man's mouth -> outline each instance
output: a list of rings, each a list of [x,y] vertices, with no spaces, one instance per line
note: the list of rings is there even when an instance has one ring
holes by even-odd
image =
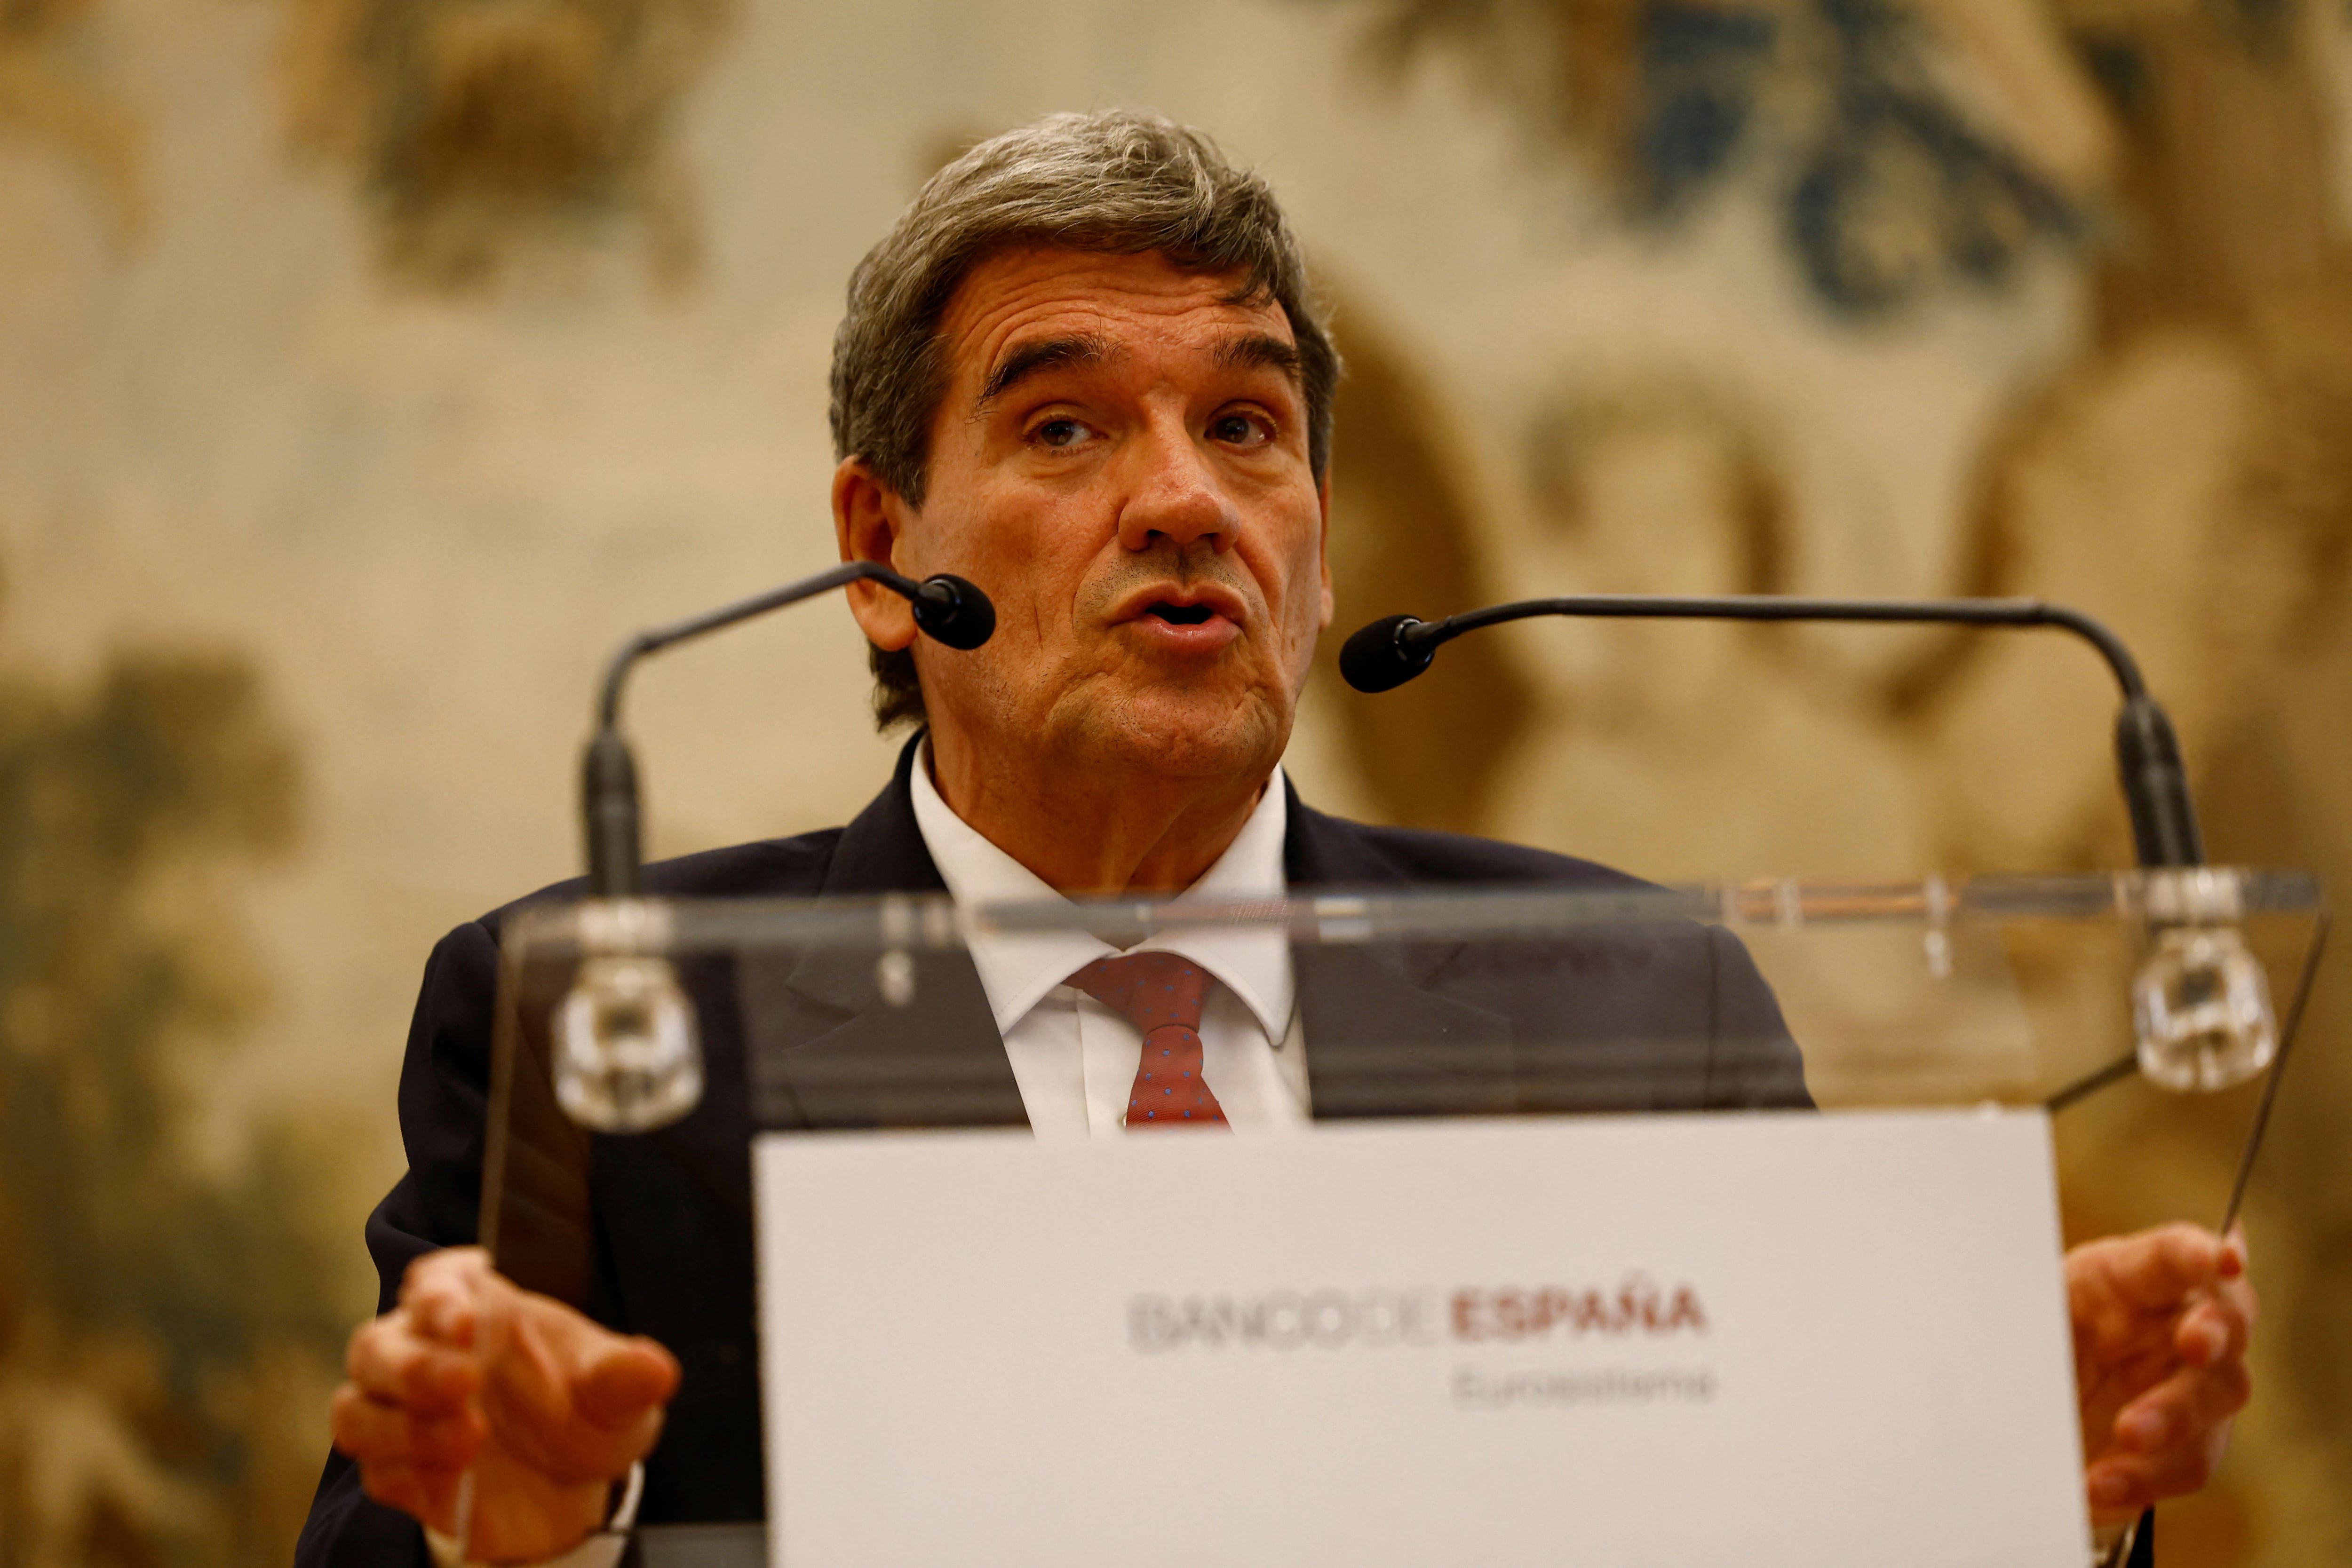
[[[1158,656],[1193,658],[1216,654],[1240,639],[1251,610],[1248,602],[1236,590],[1213,581],[1191,584],[1165,581],[1139,586],[1111,612],[1110,621],[1124,623]]]

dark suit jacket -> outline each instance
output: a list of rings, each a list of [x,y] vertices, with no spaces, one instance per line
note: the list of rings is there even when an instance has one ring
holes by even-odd
[[[691,976],[703,1013],[707,1093],[695,1113],[662,1133],[634,1138],[579,1138],[584,1178],[585,1272],[564,1293],[613,1325],[656,1337],[680,1359],[685,1375],[647,1472],[644,1521],[749,1520],[764,1514],[753,1318],[748,1144],[754,1125],[885,1124],[911,1120],[1021,1124],[1020,1097],[976,972],[960,953],[926,959],[919,1024],[878,1001],[872,961],[786,964],[730,984]],[[1296,968],[1315,1114],[1318,1116],[1807,1106],[1801,1061],[1771,996],[1738,943],[1719,930],[1664,920],[1550,948],[1533,965],[1461,946],[1298,948]],[[398,1101],[409,1170],[370,1218],[366,1235],[388,1311],[408,1263],[428,1250],[477,1240],[500,928],[524,904],[583,892],[569,883],[454,930],[432,952],[408,1041]],[[944,893],[912,813],[909,745],[888,788],[847,827],[698,854],[646,868],[648,892],[678,898]],[[1352,824],[1307,809],[1289,797],[1285,870],[1293,889],[1549,884],[1605,891],[1643,885],[1591,862],[1474,838]],[[407,1517],[366,1500],[351,1464],[331,1457],[298,1551],[298,1568],[410,1568],[425,1559],[421,1531]],[[961,1089],[952,1116],[906,1115],[870,1088],[893,1054],[919,1051],[928,1077],[948,1066]],[[764,1067],[747,1073],[747,1031]]]

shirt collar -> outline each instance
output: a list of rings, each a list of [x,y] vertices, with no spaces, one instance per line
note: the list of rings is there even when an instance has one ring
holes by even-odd
[[[958,816],[940,795],[930,777],[930,753],[927,738],[919,748],[910,779],[913,810],[920,834],[951,896],[961,905],[1066,901],[1055,890]],[[1205,968],[1249,1008],[1272,1041],[1286,1036],[1294,996],[1288,944],[1278,930],[1196,930],[1145,941],[1137,950],[1173,951]],[[1008,1033],[1047,995],[1081,967],[1119,950],[1082,932],[1063,934],[975,936],[968,945],[1001,1034]],[[1278,765],[1238,835],[1224,852],[1178,900],[1280,898],[1286,890],[1284,862],[1287,821],[1286,780]]]

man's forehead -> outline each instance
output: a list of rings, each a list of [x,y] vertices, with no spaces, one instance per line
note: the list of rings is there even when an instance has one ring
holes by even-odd
[[[978,263],[961,283],[940,321],[958,376],[1001,383],[1010,359],[1055,345],[1056,360],[1097,361],[1165,346],[1230,354],[1229,345],[1239,340],[1269,338],[1295,348],[1295,337],[1286,312],[1269,294],[1246,295],[1244,274],[1186,271],[1158,255],[1105,255],[1055,248],[1003,252]]]

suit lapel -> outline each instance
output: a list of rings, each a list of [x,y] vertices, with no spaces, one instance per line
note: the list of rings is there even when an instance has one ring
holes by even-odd
[[[1360,945],[1301,944],[1292,949],[1315,1117],[1499,1114],[1515,1107],[1513,1034],[1507,1019],[1446,994],[1441,977],[1462,945],[1370,943]],[[1341,888],[1393,892],[1409,885],[1398,871],[1370,855],[1349,825],[1304,807],[1285,779],[1288,793],[1285,858],[1286,881],[1297,897]]]
[[[753,1111],[760,1126],[819,1128],[1026,1124],[1017,1086],[978,972],[961,948],[908,952],[914,969],[911,999],[898,1007],[884,997],[877,974],[878,949],[835,946],[766,954],[744,962],[739,979],[751,1055]],[[891,785],[843,831],[819,894],[829,898],[877,898],[895,894],[945,896],[947,890],[923,841],[913,810],[910,779],[919,737],[903,748]]]

